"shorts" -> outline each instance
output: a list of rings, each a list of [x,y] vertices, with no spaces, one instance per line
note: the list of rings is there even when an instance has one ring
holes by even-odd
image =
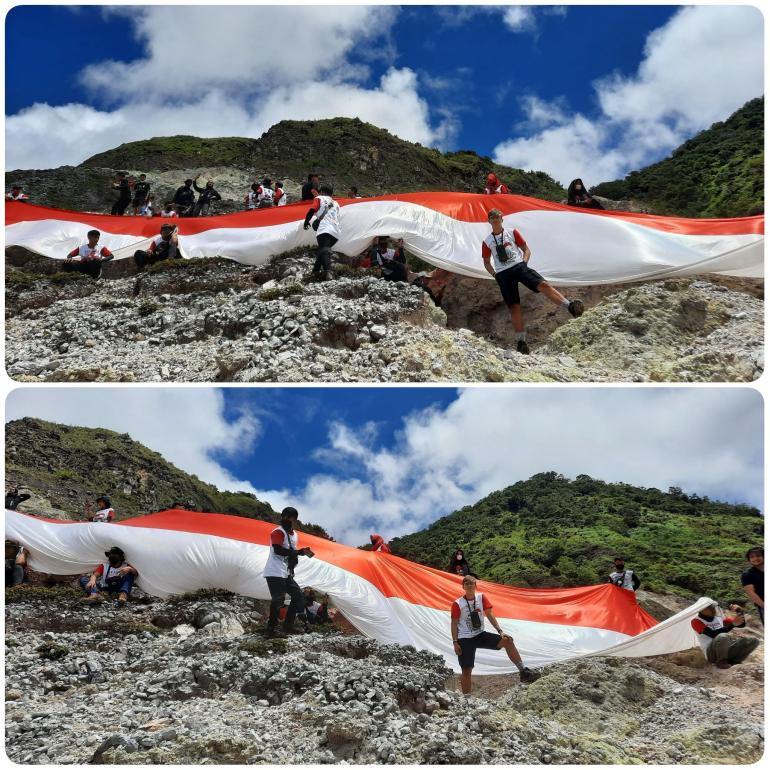
[[[475,662],[475,654],[477,649],[497,649],[502,639],[501,635],[488,632],[482,632],[475,636],[467,638],[459,638],[458,640],[461,647],[461,653],[458,657],[459,664],[462,669],[473,669]]]
[[[530,290],[537,293],[539,284],[543,282],[544,278],[536,271],[531,268],[525,263],[521,263],[497,273],[495,277],[506,305],[511,306],[520,304],[520,297],[518,288],[518,284],[522,283]]]

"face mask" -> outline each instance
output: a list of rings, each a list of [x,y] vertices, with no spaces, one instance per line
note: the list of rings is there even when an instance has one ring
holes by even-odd
[[[281,521],[281,526],[288,530],[293,530],[294,520],[292,519],[288,519],[282,518]]]
[[[121,564],[122,560],[120,557],[116,556],[110,556],[109,559],[109,564],[114,567],[118,566]]]
[[[616,571],[619,572],[624,571],[625,569],[625,565],[623,564],[619,564],[621,565],[616,564],[615,567]]]

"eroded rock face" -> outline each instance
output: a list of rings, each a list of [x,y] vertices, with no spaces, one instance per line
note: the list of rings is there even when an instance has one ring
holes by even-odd
[[[386,282],[341,262],[334,279],[320,284],[310,277],[314,253],[300,249],[255,269],[219,259],[176,261],[141,274],[93,281],[83,276],[39,276],[24,270],[10,273],[6,290],[6,361],[9,374],[19,381],[166,381],[305,382],[668,381],[751,381],[763,370],[762,300],[739,286],[704,280],[669,281],[623,287],[593,287],[565,293],[580,296],[590,311],[577,321],[539,295],[523,292],[524,310],[533,356],[517,355],[510,320],[495,283],[434,272],[433,287],[442,300],[440,309],[419,286]]]
[[[261,632],[265,605],[250,599],[222,594],[133,602],[123,609],[111,602],[84,609],[71,589],[42,590],[25,588],[11,590],[6,608],[6,750],[11,761],[27,764],[125,763],[138,764],[326,764],[333,763],[462,764],[719,763],[726,756],[739,756],[744,764],[757,761],[762,753],[762,650],[744,664],[725,671],[689,664],[681,655],[655,659],[656,671],[643,660],[590,659],[548,667],[534,684],[522,685],[511,675],[496,696],[465,698],[453,688],[455,680],[439,656],[341,633],[333,628],[285,640],[267,640]],[[244,632],[235,637],[210,632],[224,623],[237,623]],[[484,692],[486,677],[477,677],[476,692]]]

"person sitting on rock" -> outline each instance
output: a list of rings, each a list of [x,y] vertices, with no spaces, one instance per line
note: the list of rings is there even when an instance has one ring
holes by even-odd
[[[178,218],[178,214],[176,208],[174,204],[170,202],[165,202],[162,210],[160,216],[164,218]]]
[[[463,549],[458,548],[451,557],[447,572],[461,576],[471,575],[475,577],[472,572],[470,566],[465,557]]]
[[[476,650],[480,648],[497,650],[504,649],[509,659],[518,668],[521,682],[526,683],[532,682],[539,678],[538,674],[525,666],[511,636],[504,633],[492,611],[492,605],[484,594],[476,592],[476,579],[468,574],[463,579],[462,583],[464,594],[451,604],[451,631],[454,650],[458,657],[461,673],[461,687],[463,694],[469,695],[472,688],[472,672],[475,662]],[[484,631],[484,615],[498,633],[496,634]]]
[[[604,207],[595,199],[588,194],[581,179],[577,178],[572,181],[568,187],[567,200],[568,205],[584,208],[595,209],[603,209]]]
[[[555,305],[564,307],[575,319],[584,313],[584,305],[580,299],[569,300],[546,281],[540,274],[529,267],[531,252],[525,240],[517,229],[504,229],[502,213],[499,209],[492,209],[487,216],[493,231],[482,241],[481,254],[485,269],[494,277],[497,282],[505,304],[508,306],[517,341],[517,351],[522,354],[530,354],[521,312],[521,303],[518,285],[522,283],[533,292],[544,294]]]
[[[133,190],[133,199],[132,204],[134,216],[136,216],[143,210],[148,199],[150,188],[150,183],[146,181],[146,174],[140,174],[139,179],[135,182]],[[146,214],[141,213],[142,217]]]
[[[267,630],[267,637],[286,637],[287,634],[302,633],[294,624],[295,616],[302,611],[304,604],[302,591],[294,579],[294,572],[299,556],[313,557],[315,553],[308,547],[297,549],[298,535],[294,528],[298,520],[298,511],[292,507],[282,509],[279,527],[275,528],[270,535],[270,549],[263,575],[266,580],[271,599]],[[283,631],[278,629],[279,613],[283,605],[287,592],[291,599],[283,625]]]
[[[114,520],[115,512],[108,497],[101,496],[96,499],[96,512],[90,511],[90,504],[87,504],[86,511],[86,515],[89,521],[100,523],[110,523]]]
[[[319,178],[317,174],[313,173],[310,173],[306,182],[302,185],[301,192],[301,201],[312,201],[320,192]]]
[[[178,188],[174,196],[173,202],[177,208],[177,211],[180,216],[192,216],[195,206],[195,193],[192,188],[193,184],[193,179],[187,179],[182,186]]]
[[[283,188],[283,182],[279,181],[275,182],[275,187],[274,206],[283,206],[287,205],[288,197]]]
[[[374,239],[370,256],[372,265],[379,267],[381,271],[381,275],[384,280],[396,282],[408,282],[408,270],[406,262],[406,256],[404,248],[403,239],[398,240],[396,249],[389,248],[389,236],[379,236]]]
[[[274,204],[275,192],[272,187],[272,181],[269,177],[265,177],[257,189],[257,200],[258,208],[272,208]]]
[[[197,184],[197,177],[193,184],[194,189],[200,194],[193,211],[193,216],[208,216],[210,208],[213,202],[222,200],[221,195],[215,190],[213,181],[209,179],[206,183],[205,188],[200,188]]]
[[[141,209],[140,214],[143,217],[152,218],[154,215],[154,195],[150,193],[147,196]]]
[[[114,255],[105,247],[99,247],[100,231],[94,229],[87,232],[87,242],[69,252],[63,266],[65,272],[75,271],[84,273],[97,280],[101,274],[103,262],[112,260]]]
[[[29,200],[29,197],[22,191],[22,187],[19,185],[13,185],[10,192],[6,193],[6,200],[13,201],[21,202],[25,202]]]
[[[312,587],[308,586],[303,589],[303,611],[299,617],[305,624],[321,624],[329,622],[328,607],[329,600],[328,595],[324,595],[321,602],[317,601],[315,593]]]
[[[315,216],[312,227],[316,232],[317,252],[315,263],[312,271],[313,275],[320,276],[322,280],[328,280],[331,276],[331,270],[332,248],[341,236],[340,221],[340,206],[333,198],[333,189],[327,185],[322,185],[317,196],[313,200],[312,204],[307,213],[303,225],[306,231],[311,225],[311,219]]]
[[[29,555],[29,551],[17,541],[5,540],[5,583],[6,587],[14,587],[22,584],[26,579],[27,559]]]
[[[487,176],[486,185],[484,189],[484,194],[509,194],[509,188],[499,180],[495,173],[489,173]]]
[[[20,493],[18,487],[13,487],[6,490],[5,497],[5,508],[8,510],[17,510],[18,505],[27,500],[30,499],[31,495],[27,493]]]
[[[629,591],[636,592],[640,586],[640,580],[633,570],[625,569],[625,560],[621,557],[615,557],[613,561],[614,569],[607,578],[607,582]]]
[[[87,595],[84,601],[91,603],[102,601],[101,591],[112,595],[117,594],[119,603],[123,605],[127,602],[134,584],[138,571],[126,561],[124,551],[118,547],[113,547],[104,553],[108,561],[97,566],[90,575],[81,577],[79,581],[80,586],[85,590]]]
[[[118,197],[111,209],[111,215],[116,216],[123,216],[127,207],[131,201],[131,186],[126,174],[123,172],[117,172],[115,180],[112,185],[113,189],[118,190]]]
[[[370,534],[370,540],[372,547],[372,552],[391,553],[391,549],[385,542],[383,538],[378,534]]]
[[[698,634],[698,642],[708,661],[714,664],[719,668],[728,668],[743,661],[760,643],[758,639],[748,637],[734,638],[727,635],[736,628],[742,628],[746,626],[745,616],[741,607],[737,604],[728,605],[731,615],[723,617],[718,616],[717,612],[718,608],[716,603],[703,608],[691,622],[692,629]]]
[[[147,265],[168,259],[181,258],[178,242],[177,227],[174,225],[165,223],[161,226],[159,236],[156,236],[150,244],[147,250],[137,250],[134,255],[134,259],[138,267],[142,269]]]

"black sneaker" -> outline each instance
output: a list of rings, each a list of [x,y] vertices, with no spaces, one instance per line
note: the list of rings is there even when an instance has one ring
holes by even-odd
[[[585,309],[582,301],[578,299],[570,301],[568,307],[568,311],[573,317],[578,318],[583,314]]]
[[[287,634],[282,631],[276,627],[268,627],[266,631],[266,638],[279,638],[283,639],[287,638]]]
[[[516,348],[517,352],[521,354],[528,355],[530,351],[528,344],[525,340],[518,340]]]
[[[300,635],[305,633],[305,631],[299,627],[295,625],[290,626],[284,625],[283,628],[283,632],[284,636],[289,635]]]
[[[523,683],[531,683],[535,681],[540,678],[541,674],[530,669],[525,667],[520,672],[520,681]]]

